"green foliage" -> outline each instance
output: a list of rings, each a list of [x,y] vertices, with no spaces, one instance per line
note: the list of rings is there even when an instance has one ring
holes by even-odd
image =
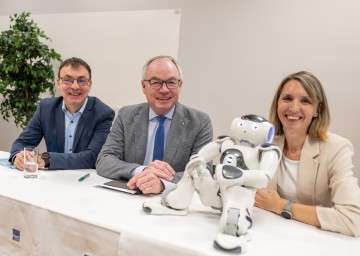
[[[25,127],[30,120],[34,113],[40,100],[40,94],[44,93],[48,90],[54,97],[55,87],[55,78],[53,68],[51,61],[54,60],[61,61],[61,56],[53,49],[51,49],[41,41],[50,40],[33,20],[29,20],[30,12],[23,12],[23,14],[10,16],[11,25],[9,30],[1,32],[0,43],[0,94],[4,95],[0,108],[4,120],[8,121],[11,115],[14,117],[16,126]]]

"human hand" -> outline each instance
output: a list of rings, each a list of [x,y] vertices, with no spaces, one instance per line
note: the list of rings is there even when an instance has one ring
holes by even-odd
[[[130,189],[134,189],[137,188],[142,191],[143,194],[157,194],[161,193],[164,189],[165,188],[163,183],[160,178],[153,173],[150,169],[146,168],[141,173],[135,176],[128,181],[127,185]]]
[[[22,151],[18,152],[15,156],[15,158],[13,164],[16,168],[17,169],[21,171],[25,170],[24,169],[24,151]]]
[[[262,209],[274,212],[278,214],[280,214],[283,208],[287,201],[287,200],[280,198],[279,194],[275,191],[274,190],[258,189],[255,196],[255,206],[256,206]]]
[[[24,151],[21,151],[17,153],[15,158],[13,164],[18,170],[23,171],[24,169]],[[38,156],[37,163],[38,161],[38,167],[44,167],[45,165],[45,161],[40,157],[42,156]],[[31,154],[30,152],[26,152],[26,156],[29,161],[30,154]]]
[[[165,180],[171,181],[174,177],[175,172],[171,166],[166,162],[158,160],[156,160],[152,162],[144,169],[144,171],[146,170],[153,173],[155,175],[160,178],[167,179]]]
[[[155,193],[161,193],[164,189],[164,185],[160,178],[170,181],[173,179],[175,172],[171,166],[167,163],[162,161],[157,160],[152,162],[139,174],[130,179],[128,183],[128,187],[132,189],[139,188],[144,194]]]

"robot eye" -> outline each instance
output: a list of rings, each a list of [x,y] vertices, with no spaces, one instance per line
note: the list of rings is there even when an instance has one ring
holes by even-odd
[[[245,122],[243,121],[239,121],[238,124],[238,126],[243,126]]]
[[[252,124],[252,128],[255,130],[259,130],[259,125],[257,124]]]

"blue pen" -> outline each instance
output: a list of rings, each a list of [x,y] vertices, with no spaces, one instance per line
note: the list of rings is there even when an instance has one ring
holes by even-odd
[[[81,177],[81,179],[80,177],[78,181],[80,182],[84,180],[90,176],[90,173],[87,173],[87,174]]]

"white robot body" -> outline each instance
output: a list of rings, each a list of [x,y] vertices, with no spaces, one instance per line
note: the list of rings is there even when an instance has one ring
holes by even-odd
[[[271,144],[274,134],[274,126],[258,115],[247,115],[234,119],[231,125],[231,136],[221,136],[214,141],[204,146],[196,155],[192,156],[186,167],[182,178],[174,189],[163,191],[161,203],[145,202],[143,206],[144,211],[151,214],[167,214],[184,215],[188,213],[188,208],[196,191],[203,205],[222,210],[218,234],[215,240],[216,245],[225,250],[236,250],[242,252],[246,251],[246,240],[244,236],[252,224],[251,214],[253,208],[256,189],[266,187],[276,171],[280,160],[281,153],[279,148]],[[206,169],[206,163],[212,161],[218,157],[220,162],[215,168],[213,177],[210,171]]]

